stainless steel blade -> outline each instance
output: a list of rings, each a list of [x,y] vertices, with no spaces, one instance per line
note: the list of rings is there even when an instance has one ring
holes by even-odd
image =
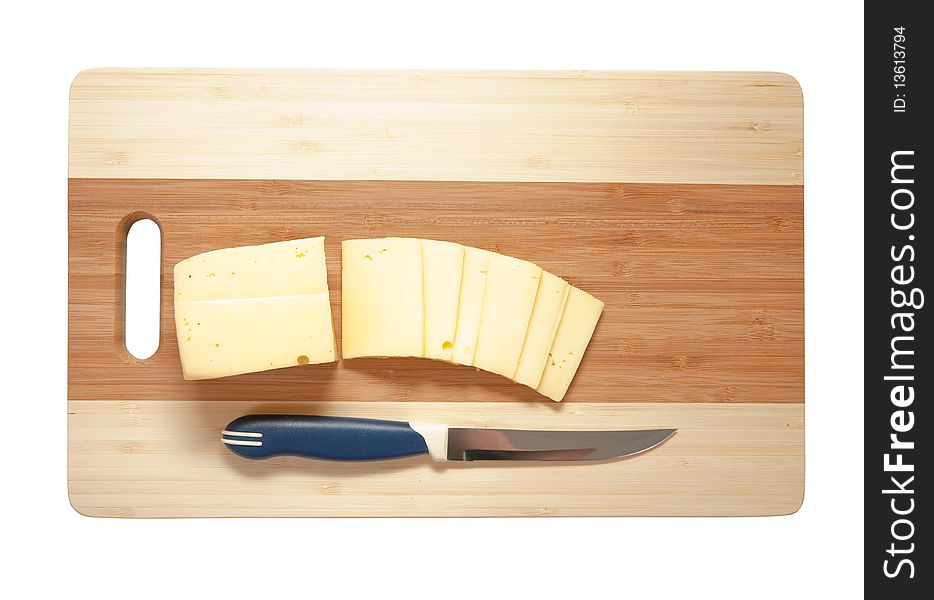
[[[614,458],[623,458],[644,452],[659,445],[676,433],[676,429],[594,431],[514,430],[504,429],[450,428],[448,432],[448,460],[528,460],[561,461],[600,460]]]

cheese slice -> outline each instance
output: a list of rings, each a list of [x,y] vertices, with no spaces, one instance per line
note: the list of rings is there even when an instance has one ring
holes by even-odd
[[[342,353],[345,358],[372,356],[422,356],[424,339],[422,252],[420,240],[411,238],[350,239],[342,242]]]
[[[453,344],[456,332],[461,281],[464,261],[464,246],[455,243],[421,239],[422,251],[424,287],[424,357],[452,362],[453,352]]]
[[[183,374],[186,379],[206,379],[298,365],[322,363],[337,360],[327,283],[323,236],[255,246],[221,249],[197,255],[176,264],[174,270],[174,293],[176,330]]]
[[[568,293],[568,297],[542,377],[537,389],[542,394],[558,402],[564,398],[569,386],[577,371],[584,353],[589,343],[605,304],[591,295],[577,288],[571,287]]]
[[[329,298],[322,294],[206,301],[183,302],[176,304],[176,314],[179,319],[178,329],[179,345],[184,377],[188,379],[205,379],[299,365],[329,362],[335,361],[333,329],[331,324]]]
[[[473,366],[511,378],[516,371],[542,275],[542,268],[526,261],[494,253],[490,258]]]
[[[316,294],[328,292],[324,247],[324,237],[283,241],[255,246],[247,246],[221,249],[203,253],[179,262],[175,267],[175,299],[185,301],[286,296],[298,294]]]
[[[487,280],[487,272],[493,252],[471,247],[465,247],[463,270],[458,310],[457,325],[453,347],[452,360],[456,363],[464,365],[473,365],[480,325],[484,294]]]
[[[518,383],[534,388],[538,388],[567,299],[570,286],[562,279],[548,272],[543,272],[522,350],[513,379]]]

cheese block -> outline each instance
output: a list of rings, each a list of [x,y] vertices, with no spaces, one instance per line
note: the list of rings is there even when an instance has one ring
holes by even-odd
[[[345,358],[365,357],[406,356],[419,357],[423,355],[424,331],[422,248],[420,240],[411,238],[350,239],[342,242],[342,353]]]
[[[564,398],[569,386],[577,371],[584,353],[589,343],[605,304],[591,295],[577,288],[571,287],[559,325],[537,390],[542,394],[556,401],[560,401]]]
[[[464,262],[459,302],[457,324],[452,355],[453,362],[464,365],[473,365],[475,352],[481,320],[481,313],[487,278],[487,272],[493,252],[471,247],[465,247]]]
[[[174,297],[176,329],[183,374],[186,379],[206,379],[298,365],[333,362],[336,355],[327,281],[323,237],[319,237],[252,246],[222,249],[204,253],[179,262],[174,269]]]
[[[421,243],[422,247],[424,297],[424,357],[452,362],[453,346],[456,332],[460,291],[464,259],[464,246],[455,243],[422,239]]]
[[[478,368],[512,378],[516,371],[542,275],[542,268],[526,261],[493,253],[490,259],[473,364]]]
[[[562,279],[548,272],[543,272],[522,350],[513,379],[518,383],[534,388],[538,388],[567,299],[570,286]]]

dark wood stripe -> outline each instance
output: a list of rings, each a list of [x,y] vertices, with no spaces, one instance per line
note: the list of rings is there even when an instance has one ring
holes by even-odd
[[[364,359],[201,382],[185,382],[181,377],[172,318],[172,266],[181,259],[209,249],[325,234],[335,327],[340,331],[340,240],[356,237],[409,236],[451,240],[531,260],[606,301],[607,307],[566,402],[803,402],[803,187],[797,186],[454,182],[73,179],[69,181],[69,398],[75,400],[258,400],[547,401],[533,391],[489,373],[418,359]],[[163,231],[163,311],[161,348],[148,362],[136,362],[123,350],[118,316],[122,233],[134,212],[152,215]]]

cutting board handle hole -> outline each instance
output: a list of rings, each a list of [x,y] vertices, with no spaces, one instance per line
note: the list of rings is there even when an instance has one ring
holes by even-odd
[[[160,345],[162,257],[162,238],[160,226],[151,216],[143,213],[134,213],[123,220],[118,234],[122,239],[123,255],[122,259],[123,269],[118,269],[118,280],[121,272],[123,276],[117,287],[123,291],[117,302],[118,310],[117,326],[118,330],[118,342],[122,341],[123,348],[134,360],[145,361],[155,354]]]

